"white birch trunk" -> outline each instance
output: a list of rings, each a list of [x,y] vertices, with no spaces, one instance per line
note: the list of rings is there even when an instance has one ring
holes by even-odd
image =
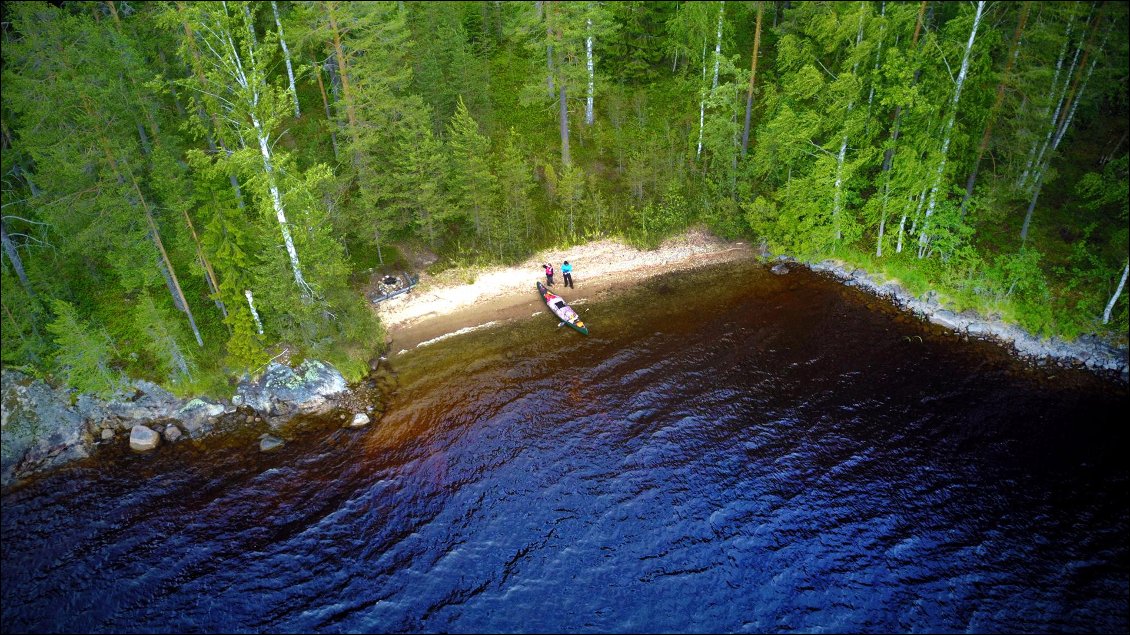
[[[298,118],[301,116],[299,103],[295,84],[295,80],[290,53],[284,37],[281,21],[276,2],[273,0],[271,3],[278,30],[281,47],[284,53],[285,62],[290,85],[290,90],[294,100],[295,112],[295,117]]]
[[[244,11],[252,44],[258,46],[257,37],[254,28],[254,21],[249,4],[244,6]]]
[[[290,233],[282,199],[275,177],[268,141],[260,126],[258,119],[252,114],[252,121],[258,135],[259,144],[273,206],[281,231],[297,285],[307,295],[312,295],[312,291],[302,274],[299,258]]]
[[[700,102],[700,131],[697,145],[696,158],[700,157],[702,148],[704,124],[705,98],[705,90]],[[704,38],[703,53],[703,67],[702,71],[703,75],[703,81],[705,84],[706,72],[706,42]]]
[[[1023,174],[1020,182],[1021,186],[1025,185],[1030,175],[1033,182],[1038,181],[1036,173],[1040,168],[1046,151],[1057,129],[1057,123],[1069,85],[1085,43],[1081,38],[1065,77],[1062,86],[1058,86],[1057,80],[1059,71],[1058,64],[1056,73],[1053,77],[1052,100],[1056,105],[1048,125],[1048,131],[1041,145],[1038,140],[1036,145],[1039,149],[1034,158],[1030,159],[1029,164]],[[1064,47],[1068,47],[1074,19],[1069,23],[1065,38]],[[1084,28],[1089,21],[1094,8],[1093,4],[1084,23]]]
[[[903,248],[903,243],[905,223],[907,216],[906,212],[904,211],[901,218],[899,226],[898,236],[896,248],[896,253],[901,253]]]
[[[834,188],[833,223],[835,230],[835,239],[838,243],[842,238],[842,231],[839,223],[841,210],[843,175],[843,169],[849,137],[845,134],[842,138],[841,147],[837,157],[837,167]],[[856,48],[861,44],[863,34],[865,2],[860,1],[860,19],[857,34]],[[847,109],[848,115],[854,108],[854,97]],[[852,73],[856,74],[858,62],[853,66]],[[845,127],[848,122],[845,120]]]
[[[226,33],[224,44],[231,56],[227,69],[234,79],[246,92],[252,124],[258,141],[273,207],[276,214],[297,285],[305,296],[313,297],[312,290],[302,275],[299,258],[290,233],[281,194],[278,187],[272,161],[268,135],[255,112],[259,104],[259,86],[248,77],[238,48],[230,33]],[[250,47],[248,52],[254,69],[255,65],[254,48]],[[252,26],[249,21],[248,27],[254,37]]]
[[[719,75],[721,47],[722,43],[722,35],[724,16],[724,0],[721,0],[720,5],[719,20],[718,20],[716,41],[715,58],[713,73],[713,78],[711,90],[712,93],[717,88]]]
[[[884,185],[884,190],[882,202],[881,220],[878,234],[876,256],[882,258],[883,241],[885,230],[886,212],[886,208],[889,192],[889,179]]]
[[[1062,69],[1062,63],[1065,57],[1073,28],[1074,20],[1074,14],[1068,24],[1066,30],[1062,47],[1058,56],[1051,86],[1050,93],[1053,97],[1052,101],[1055,101],[1055,96],[1058,92],[1058,79]],[[1034,164],[1035,156],[1040,144],[1038,137],[1033,142],[1027,158],[1026,165],[1017,182],[1018,187],[1022,187],[1026,182]],[[1047,114],[1047,109],[1045,108],[1042,114]]]
[[[1058,146],[1070,125],[1077,107],[1085,90],[1098,59],[1098,55],[1105,46],[1110,30],[1104,33],[1103,39],[1095,56],[1077,92],[1074,97],[1067,115],[1063,123],[1056,131],[1050,148],[1051,152],[1042,163],[1037,162],[1034,173],[1033,194],[1022,226],[1021,235],[1022,243],[1026,242],[1029,227],[1040,192],[1046,170],[1050,163],[1052,155]]]
[[[873,71],[873,75],[868,98],[868,117],[872,105],[875,88],[875,84],[874,77],[878,75],[880,66],[882,45],[885,32],[885,22],[881,22],[881,27],[876,54],[876,59]],[[885,15],[885,0],[881,4],[881,9],[880,18],[882,19]]]
[[[1103,316],[1103,324],[1107,324],[1109,323],[1112,311],[1126,284],[1128,276],[1130,273],[1130,262],[1128,262],[1124,269],[1118,286],[1105,308]]]
[[[926,198],[926,190],[923,190],[917,198],[918,202],[918,206],[912,219],[912,226],[909,233],[913,234],[916,224],[916,222]],[[898,240],[897,244],[896,253],[901,253],[903,249],[903,242],[905,222],[907,218],[907,214],[905,208],[900,223]]]
[[[724,0],[720,1],[720,9],[717,30],[712,84],[709,94],[712,96],[716,89],[718,84],[722,38],[722,33],[724,21]],[[696,155],[696,158],[701,156],[703,140],[704,124],[705,102],[706,96],[704,96],[700,103],[700,131]],[[705,82],[706,65],[705,52],[705,43],[704,41],[703,66],[703,78]]]
[[[924,258],[929,240],[928,231],[929,219],[934,210],[937,194],[944,172],[952,130],[962,89],[968,70],[971,53],[986,1],[980,0],[977,5],[974,22],[964,55],[949,113],[946,123],[941,152],[941,159],[937,168],[933,185],[931,189],[922,230],[920,234],[918,258]]]
[[[1110,32],[1108,28],[1098,49],[1077,92],[1068,112],[1067,118],[1057,131],[1051,147],[1052,153],[1056,150],[1064,135],[1069,128],[1075,113],[1092,75],[1101,52],[1105,47],[1106,42]]]
[[[846,152],[848,138],[845,134],[842,141],[840,150],[837,157],[837,168],[834,195],[833,220],[837,242],[842,239],[842,233],[839,222],[840,209],[842,196],[841,195],[843,176],[843,168]]]
[[[264,333],[262,324],[256,309],[254,305],[252,292],[248,289],[245,289],[245,295],[253,318],[257,329],[258,334],[262,335]]]
[[[586,124],[590,125],[594,124],[594,70],[593,47],[592,22],[589,18],[586,23],[589,34],[586,39],[586,49],[588,80],[588,89],[586,105],[586,113],[585,118]]]

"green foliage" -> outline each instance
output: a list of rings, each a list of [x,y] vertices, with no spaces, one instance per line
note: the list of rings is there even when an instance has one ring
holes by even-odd
[[[77,383],[105,391],[119,372],[155,379],[178,391],[224,391],[224,377],[260,368],[277,346],[331,361],[354,379],[385,337],[355,285],[397,244],[424,243],[445,261],[471,265],[521,261],[539,249],[617,234],[647,247],[698,221],[727,238],[752,237],[800,258],[841,258],[900,279],[913,292],[935,291],[954,306],[1004,316],[1045,334],[1126,333],[1128,294],[1123,293],[1108,327],[1100,323],[1130,252],[1126,155],[1128,20],[1126,4],[1107,3],[1101,12],[1068,1],[1033,5],[1013,67],[1004,73],[1022,3],[987,4],[960,99],[953,109],[956,76],[971,32],[975,3],[934,5],[919,29],[919,3],[765,3],[748,156],[740,150],[751,65],[755,3],[627,2],[533,3],[278,3],[297,77],[301,115],[296,119],[273,13],[255,3],[49,3],[4,4],[3,128],[4,222],[30,283],[25,287],[4,255],[3,362],[63,369]],[[1038,171],[1045,183],[1026,249],[1016,237]],[[571,159],[563,162],[558,91],[564,85]],[[972,204],[962,214],[963,183],[982,155]],[[1057,145],[1047,141],[1068,112],[1071,119]],[[196,346],[185,309],[191,310],[205,346]],[[595,121],[584,121],[591,78]],[[883,257],[875,256],[882,223]],[[721,53],[714,51],[721,16]]]
[[[65,301],[56,299],[51,304],[55,319],[46,325],[47,332],[52,335],[56,350],[53,357],[53,367],[58,374],[65,379],[66,383],[80,392],[90,392],[106,398],[119,386],[120,379],[110,366],[114,348],[105,332],[90,325],[80,319],[74,307]]]

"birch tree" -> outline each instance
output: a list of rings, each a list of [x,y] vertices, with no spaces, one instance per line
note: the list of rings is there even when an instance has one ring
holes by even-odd
[[[301,117],[301,112],[295,82],[295,76],[292,63],[290,51],[287,45],[276,0],[272,0],[271,5],[278,33],[280,45],[283,51],[290,87],[290,92],[293,98],[295,118]]]
[[[931,187],[928,201],[925,211],[924,227],[920,233],[918,259],[925,257],[930,239],[929,234],[929,219],[935,208],[938,190],[941,186],[946,164],[952,133],[962,89],[967,75],[970,60],[977,32],[982,18],[985,2],[981,0],[977,3],[970,34],[957,78],[952,100],[949,106],[947,118],[942,132],[943,137],[938,164]]]
[[[281,91],[267,82],[270,58],[263,43],[255,43],[242,4],[222,2],[192,6],[196,43],[206,61],[205,80],[203,86],[190,81],[189,86],[209,95],[221,104],[223,120],[239,138],[247,137],[259,154],[260,170],[256,180],[262,183],[281,235],[296,286],[308,300],[314,294],[302,271],[302,266],[287,216],[287,210],[277,171],[279,160],[271,136],[280,121]]]

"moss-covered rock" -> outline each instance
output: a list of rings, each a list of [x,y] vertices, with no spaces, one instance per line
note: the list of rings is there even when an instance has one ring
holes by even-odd
[[[69,392],[51,387],[15,371],[3,370],[0,374],[0,473],[0,486],[6,487],[31,474],[88,456],[92,440],[86,432],[83,418],[72,408]]]

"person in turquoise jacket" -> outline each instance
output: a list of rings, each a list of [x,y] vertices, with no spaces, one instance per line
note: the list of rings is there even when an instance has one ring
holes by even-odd
[[[573,282],[571,273],[573,268],[571,264],[566,260],[561,267],[561,271],[563,276],[564,284],[566,287],[573,288]]]

